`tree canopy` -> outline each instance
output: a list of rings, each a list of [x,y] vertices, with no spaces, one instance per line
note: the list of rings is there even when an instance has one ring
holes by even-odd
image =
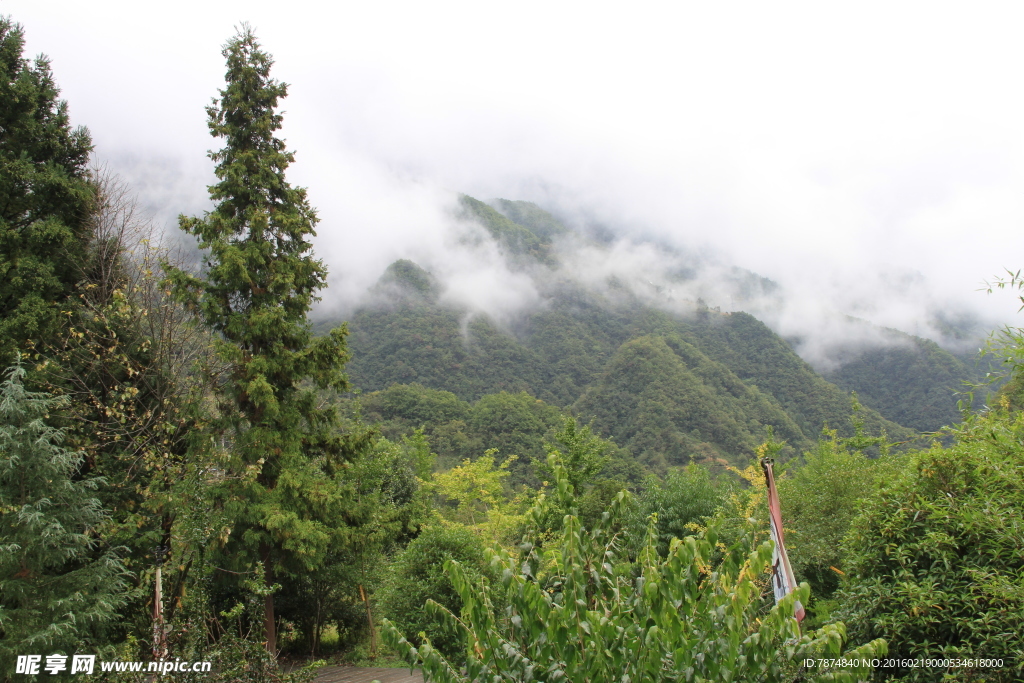
[[[36,651],[70,650],[104,644],[103,629],[117,619],[119,608],[124,604],[127,573],[115,549],[106,547],[100,536],[107,516],[95,494],[103,480],[77,478],[84,454],[62,446],[63,432],[45,423],[50,412],[60,407],[60,401],[24,388],[25,370],[19,364],[9,370],[0,388],[0,663],[5,675],[13,669],[14,656]]]
[[[87,167],[93,144],[85,127],[71,128],[67,103],[61,99],[46,56],[30,61],[22,56],[24,41],[22,28],[7,17],[0,18],[0,196],[0,366],[5,367],[13,363],[17,349],[26,349],[30,343],[51,342],[80,273],[89,236],[89,220],[95,192]]]
[[[180,229],[199,238],[199,246],[205,253],[205,270],[197,275],[166,264],[172,290],[220,337],[215,346],[230,370],[218,385],[220,422],[234,441],[229,451],[231,476],[225,478],[223,500],[238,528],[233,532],[236,544],[262,563],[270,585],[277,570],[316,566],[328,544],[329,530],[319,515],[318,491],[330,487],[317,459],[341,457],[345,443],[331,430],[336,417],[334,406],[321,407],[315,389],[345,390],[344,364],[348,357],[342,327],[314,340],[306,315],[326,280],[326,267],[310,254],[317,217],[302,188],[292,188],[284,173],[295,157],[275,135],[283,120],[276,110],[288,87],[270,77],[272,60],[246,26],[222,50],[227,63],[226,88],[207,110],[211,135],[225,140],[224,148],[210,153],[219,181],[208,189],[217,207],[203,217],[180,218]],[[272,593],[266,594],[266,645],[272,653],[276,648]]]

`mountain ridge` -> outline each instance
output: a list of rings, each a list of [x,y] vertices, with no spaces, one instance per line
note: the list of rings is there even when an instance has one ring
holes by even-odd
[[[864,408],[861,414],[870,432],[885,431],[894,440],[907,440],[954,415],[956,399],[941,402],[951,380],[967,372],[965,365],[932,342],[893,331],[894,345],[852,351],[848,362],[827,378],[815,371],[786,341],[753,315],[739,311],[725,312],[647,282],[628,282],[610,274],[598,288],[560,271],[556,243],[601,248],[534,204],[500,199],[489,204],[464,195],[459,200],[459,217],[482,225],[513,269],[530,274],[543,303],[498,318],[444,299],[445,284],[415,262],[403,258],[389,265],[374,288],[370,302],[355,311],[349,321],[352,358],[348,369],[352,383],[366,393],[415,384],[471,402],[502,392],[527,394],[593,423],[602,436],[612,437],[638,461],[660,468],[705,459],[738,463],[751,456],[767,425],[789,442],[793,453],[808,448],[826,426],[850,434],[850,391],[857,391]],[[759,294],[772,290],[772,281],[733,267],[732,281]],[[911,381],[908,405],[893,384]],[[325,329],[336,323],[332,320],[317,325]]]

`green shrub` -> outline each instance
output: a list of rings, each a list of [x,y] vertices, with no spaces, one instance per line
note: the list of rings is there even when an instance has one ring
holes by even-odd
[[[853,639],[886,638],[896,659],[1002,658],[1003,668],[951,669],[949,673],[961,680],[1020,681],[1024,675],[1024,524],[1024,415],[1001,410],[967,420],[958,431],[956,443],[947,449],[937,445],[912,457],[904,471],[864,504],[845,541],[849,579],[837,595],[842,608],[838,614],[849,622]],[[932,667],[888,671],[910,681],[940,680],[945,671]]]
[[[663,484],[651,486],[640,496],[639,509],[645,518],[657,514],[658,553],[666,557],[672,538],[683,538],[696,534],[695,525],[703,525],[723,503],[729,491],[724,481],[714,481],[707,467],[694,463],[682,468],[675,468],[670,471]]]
[[[379,594],[379,612],[412,642],[419,644],[423,642],[420,634],[424,632],[432,644],[446,656],[458,659],[462,649],[460,636],[451,624],[424,609],[428,600],[433,600],[457,615],[462,607],[462,599],[444,572],[445,562],[456,559],[472,577],[490,573],[482,541],[473,531],[460,525],[429,528],[409,544],[393,565],[391,576]]]
[[[884,437],[866,437],[863,432],[863,424],[857,415],[861,409],[854,399],[854,437],[841,438],[836,430],[825,428],[814,450],[804,452],[802,465],[787,468],[787,476],[779,480],[779,491],[783,506],[786,544],[797,579],[809,583],[816,599],[829,599],[839,587],[841,577],[847,570],[841,543],[860,508],[860,501],[872,495],[880,482],[889,479],[903,464],[903,454],[892,454]],[[877,448],[881,457],[871,458],[866,451]],[[819,617],[817,604],[809,606],[815,617]]]
[[[795,599],[807,601],[809,589],[806,584],[770,610],[762,611],[762,597],[773,549],[769,541],[752,548],[749,538],[722,551],[723,560],[714,567],[711,563],[718,539],[712,529],[703,536],[672,540],[666,558],[658,556],[656,527],[652,519],[641,555],[633,564],[619,554],[621,515],[629,494],[622,491],[594,529],[584,530],[575,511],[565,516],[560,543],[550,543],[542,554],[534,544],[525,540],[516,552],[493,550],[493,563],[501,572],[498,582],[474,575],[456,560],[446,564],[462,603],[460,615],[434,604],[431,611],[445,617],[461,637],[466,662],[464,670],[431,643],[411,644],[394,625],[384,621],[384,639],[424,670],[426,680],[442,683],[467,683],[471,681],[644,681],[784,681],[795,675],[804,657],[839,656],[846,631],[841,623],[802,635],[793,614]],[[555,506],[571,510],[574,494],[556,454],[548,459],[556,479]],[[869,670],[815,669],[802,675],[819,674],[822,680],[860,681]],[[843,655],[850,659],[878,657],[886,651],[884,641],[875,641]],[[538,529],[546,518],[548,501],[542,499],[530,513]]]

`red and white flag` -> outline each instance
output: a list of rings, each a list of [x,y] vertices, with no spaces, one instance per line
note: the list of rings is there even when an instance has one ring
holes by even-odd
[[[767,484],[770,521],[770,531],[774,546],[772,565],[773,573],[773,588],[777,603],[787,595],[795,590],[797,586],[794,574],[787,556],[783,540],[783,529],[780,503],[774,479],[771,460],[766,458],[761,461]],[[795,616],[799,623],[805,616],[804,608],[798,600],[795,604]]]

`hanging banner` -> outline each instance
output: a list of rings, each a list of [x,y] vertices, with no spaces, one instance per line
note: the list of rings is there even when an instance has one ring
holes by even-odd
[[[774,545],[772,565],[773,571],[773,576],[772,580],[776,603],[796,589],[797,585],[785,548],[783,540],[783,529],[780,504],[772,470],[772,460],[764,457],[761,462],[767,485],[770,522],[770,532]],[[795,616],[799,623],[805,616],[804,608],[798,600],[795,604]]]

